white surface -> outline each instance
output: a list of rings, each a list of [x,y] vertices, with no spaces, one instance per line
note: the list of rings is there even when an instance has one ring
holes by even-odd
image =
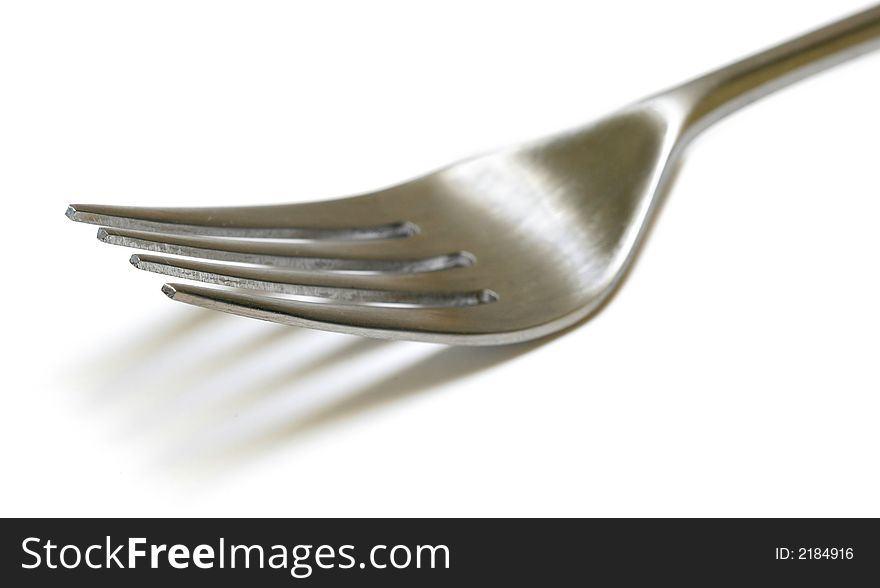
[[[11,515],[878,515],[880,271],[878,160],[880,54],[860,59],[761,102],[712,129],[692,149],[633,271],[619,293],[599,315],[568,334],[527,351],[454,349],[422,344],[378,343],[213,314],[172,302],[160,293],[162,277],[136,271],[126,262],[130,251],[97,243],[93,227],[72,224],[62,215],[69,201],[154,205],[228,205],[330,197],[384,186],[479,151],[562,129],[866,5],[863,1],[544,2],[259,2],[5,2],[0,9],[0,187],[4,217],[4,396],[0,506]]]

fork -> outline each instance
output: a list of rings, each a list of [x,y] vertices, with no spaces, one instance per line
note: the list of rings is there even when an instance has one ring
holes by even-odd
[[[519,146],[463,161],[403,184],[353,197],[320,202],[262,206],[210,208],[151,208],[74,204],[66,212],[71,220],[100,225],[98,240],[166,255],[135,254],[130,262],[139,269],[227,288],[168,283],[161,290],[174,300],[239,315],[293,325],[373,337],[469,345],[511,344],[545,336],[577,323],[593,312],[617,285],[633,257],[672,168],[689,142],[714,122],[749,103],[795,81],[878,47],[880,40],[880,5],[642,100],[587,126]]]

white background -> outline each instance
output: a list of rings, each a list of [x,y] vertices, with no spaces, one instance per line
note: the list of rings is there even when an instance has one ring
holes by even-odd
[[[458,349],[426,344],[374,342],[216,314],[172,302],[160,293],[161,277],[132,269],[126,250],[97,243],[94,227],[69,223],[62,214],[69,202],[151,205],[230,205],[326,198],[383,187],[468,155],[580,124],[645,95],[867,5],[861,1],[446,2],[4,2],[0,11],[0,190],[3,218],[3,391],[0,504],[5,515],[878,515],[880,272],[878,268],[880,55],[868,56],[777,94],[724,121],[694,144],[630,277],[602,313],[562,337],[520,349]]]

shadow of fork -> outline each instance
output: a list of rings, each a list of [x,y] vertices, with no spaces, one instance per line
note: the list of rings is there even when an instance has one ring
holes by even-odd
[[[159,446],[169,446],[171,454],[188,455],[187,439],[209,437],[245,413],[258,411],[275,399],[295,396],[302,391],[300,383],[307,378],[326,379],[342,376],[343,381],[362,357],[376,352],[391,353],[393,362],[398,348],[411,350],[424,344],[390,342],[315,332],[291,327],[268,325],[242,330],[238,318],[223,317],[217,313],[195,309],[178,320],[148,328],[85,362],[78,381],[92,410],[113,406],[111,426],[121,432],[112,441],[127,441],[147,435],[147,444],[161,453]],[[209,452],[192,454],[187,463],[209,471],[229,471],[272,449],[293,442],[318,429],[377,410],[420,393],[469,376],[512,359],[543,343],[543,341],[505,347],[471,348],[441,347],[416,361],[386,372],[379,380],[361,385],[355,373],[342,398],[335,399],[312,412],[294,412],[281,426],[253,427],[243,439],[237,438]],[[259,378],[236,382],[235,371],[274,353],[278,357]],[[181,413],[180,401],[200,393],[211,400]],[[279,358],[301,356],[312,344],[334,344],[289,365]],[[214,384],[234,381],[225,394],[211,399]],[[197,357],[185,353],[187,345],[208,345]]]

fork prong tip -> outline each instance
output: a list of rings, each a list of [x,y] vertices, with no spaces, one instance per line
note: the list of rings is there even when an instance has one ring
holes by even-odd
[[[173,286],[169,284],[164,284],[161,289],[164,294],[173,300],[177,292]]]

